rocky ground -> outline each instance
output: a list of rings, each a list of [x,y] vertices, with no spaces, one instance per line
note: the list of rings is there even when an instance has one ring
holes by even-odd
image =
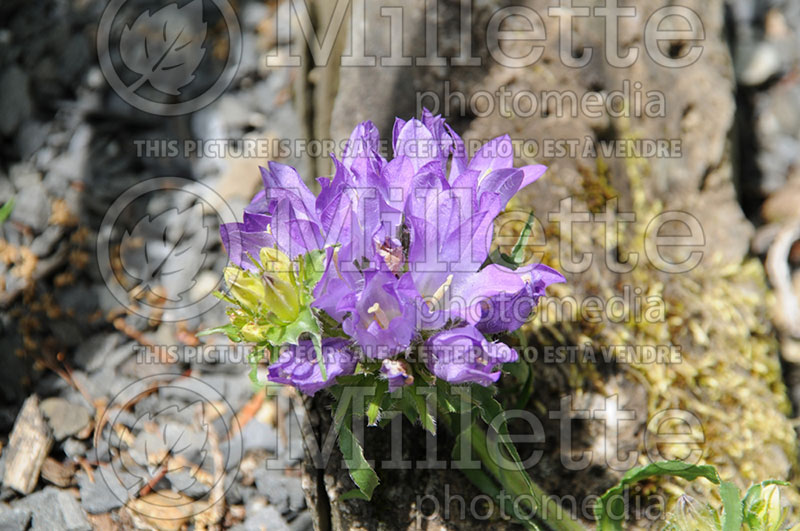
[[[217,238],[218,215],[226,209],[239,212],[260,184],[252,158],[226,157],[140,156],[136,143],[145,140],[304,138],[309,130],[298,89],[302,70],[267,68],[260,59],[275,46],[288,46],[287,37],[271,23],[276,2],[237,3],[243,38],[243,54],[230,89],[213,104],[192,115],[166,119],[135,110],[109,88],[98,65],[94,35],[105,4],[81,0],[3,1],[0,15],[0,205],[14,199],[15,207],[0,229],[0,356],[0,417],[2,486],[0,490],[0,529],[72,530],[164,527],[166,520],[175,528],[312,529],[299,464],[302,457],[300,430],[287,428],[295,419],[291,393],[265,399],[248,375],[250,367],[242,353],[223,349],[197,356],[197,346],[226,344],[225,339],[195,337],[198,331],[226,321],[221,305],[199,315],[192,304],[203,299],[219,282],[226,258]],[[726,21],[738,84],[736,171],[744,211],[758,228],[752,252],[763,257],[779,300],[777,309],[787,381],[796,408],[800,401],[799,319],[791,312],[800,288],[800,275],[788,278],[782,264],[800,265],[800,256],[790,236],[797,232],[800,197],[800,41],[800,7],[792,0],[728,0]],[[172,279],[168,286],[150,285],[147,293],[129,288],[152,276],[152,263],[137,261],[138,250],[166,239],[178,246],[184,237],[202,237],[191,279]],[[107,235],[121,259],[108,265],[129,298],[122,300],[109,289],[97,251],[109,208],[121,219]],[[155,177],[175,178],[162,195],[144,195],[117,212],[114,202],[135,185]],[[309,174],[314,162],[301,156],[284,159]],[[340,104],[336,128],[344,123]],[[263,466],[274,457],[275,471]],[[155,3],[134,2],[140,10]],[[178,346],[168,353],[159,347]]]
[[[302,456],[298,429],[286,430],[291,408],[263,395],[251,381],[246,356],[225,350],[198,355],[191,347],[228,343],[213,337],[200,341],[193,333],[227,321],[221,305],[201,315],[184,304],[166,308],[160,303],[181,298],[168,290],[186,285],[184,300],[203,299],[217,285],[227,258],[219,242],[217,210],[240,211],[261,183],[253,162],[233,153],[227,157],[140,156],[135,142],[143,140],[302,138],[303,125],[292,105],[293,69],[268,70],[259,59],[276,44],[271,5],[251,1],[238,6],[244,46],[233,83],[225,95],[198,113],[176,118],[160,118],[132,108],[107,86],[96,57],[95,34],[105,3],[55,0],[42,2],[2,2],[0,16],[0,205],[14,198],[14,210],[0,228],[0,350],[4,364],[0,377],[3,486],[0,490],[0,529],[70,530],[169,527],[311,530],[297,464]],[[109,291],[97,258],[98,233],[114,201],[134,185],[155,177],[179,178],[172,192],[145,195],[123,209],[110,237],[113,251],[120,245],[121,263],[110,266],[123,278],[144,280],[153,265],[137,259],[140,249],[165,236],[172,243],[202,235],[196,268],[185,269],[193,278],[171,278],[170,287],[150,285],[147,297],[135,292],[123,301]],[[199,204],[205,205],[197,216],[177,215]],[[269,456],[276,457],[273,471],[263,466]],[[138,2],[134,8],[159,7],[159,3]],[[164,355],[159,347],[171,345],[180,349]],[[304,161],[290,158],[285,161],[303,168]],[[156,220],[136,228],[141,219]]]

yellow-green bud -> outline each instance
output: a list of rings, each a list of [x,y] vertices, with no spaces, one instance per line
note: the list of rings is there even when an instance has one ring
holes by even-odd
[[[266,308],[284,322],[293,322],[299,314],[301,305],[300,296],[301,288],[294,273],[293,264],[285,254],[273,248],[263,248],[260,253],[260,258],[263,268],[262,279],[264,284]]]
[[[266,297],[266,291],[263,283],[259,276],[234,266],[225,267],[224,273],[224,277],[230,291],[230,295],[234,298],[241,307],[252,313],[258,314],[260,306],[264,304]]]

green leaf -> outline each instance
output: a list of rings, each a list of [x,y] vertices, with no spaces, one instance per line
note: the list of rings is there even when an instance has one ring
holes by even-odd
[[[249,372],[249,377],[252,383],[258,385],[262,384],[258,380],[258,363],[263,359],[265,351],[268,347],[257,347],[249,354],[248,359],[251,369]]]
[[[344,501],[352,499],[359,499],[369,501],[370,497],[357,488],[356,489],[352,489],[341,495],[340,500]]]
[[[414,400],[409,395],[408,389],[401,389],[402,394],[400,400],[398,401],[398,405],[403,413],[411,424],[415,425],[420,418]]]
[[[11,197],[0,209],[0,225],[6,221],[9,217],[14,209],[15,203],[15,198]]]
[[[482,419],[489,425],[493,425],[500,439],[501,446],[508,454],[504,460],[513,465],[511,469],[499,466],[499,463],[494,462],[492,473],[501,483],[506,490],[529,496],[538,516],[558,514],[557,503],[551,499],[533,482],[522,464],[522,460],[514,444],[510,441],[505,411],[503,407],[493,396],[494,388],[477,385],[470,386],[471,393],[463,397],[471,396],[473,402],[477,407]],[[488,454],[480,457],[484,464],[488,465],[490,461],[496,461]],[[476,444],[474,438],[472,444]],[[499,418],[499,423],[495,420]],[[487,446],[484,441],[483,446]]]
[[[217,334],[224,334],[232,341],[237,343],[242,341],[240,330],[232,324],[222,326],[203,330],[196,333],[196,337],[202,337]]]
[[[626,487],[648,478],[660,476],[670,476],[679,477],[691,481],[701,477],[705,478],[715,484],[719,484],[720,480],[715,468],[709,465],[691,465],[681,461],[664,461],[629,470],[617,485],[604,493],[597,502],[595,506],[595,514],[598,523],[597,527],[598,531],[622,531],[621,522],[624,518],[624,508],[623,494]]]
[[[533,489],[533,484],[527,473],[521,465],[522,461],[515,446],[508,439],[509,431],[508,433],[507,419],[504,408],[493,396],[494,389],[489,387],[483,387],[479,385],[472,385],[471,390],[472,396],[479,409],[482,419],[488,424],[492,424],[496,419],[500,418],[500,423],[496,425],[497,434],[503,438],[503,447],[508,453],[511,460],[516,466],[516,470],[521,472],[520,478],[523,479],[528,489]]]
[[[407,392],[411,397],[419,419],[424,429],[436,436],[436,421],[434,416],[427,406],[426,396],[431,396],[418,392],[417,386],[411,386]]]
[[[444,380],[439,379],[436,383],[437,391],[437,399],[440,405],[444,407],[446,413],[456,413],[458,410],[454,402],[457,397],[452,396],[449,386]]]
[[[532,226],[535,219],[534,211],[531,211],[524,227],[520,234],[518,240],[512,250],[510,257],[513,263],[518,266],[522,265],[524,258],[524,252],[525,244],[532,230]]]
[[[515,514],[514,506],[509,496],[503,495],[503,491],[496,485],[490,476],[481,470],[471,469],[466,470],[461,470],[461,473],[465,475],[470,482],[484,493],[492,497],[499,503],[503,503],[505,514],[510,516]],[[527,529],[531,531],[541,531],[541,527],[531,520],[525,520],[515,519]]]
[[[376,384],[375,393],[371,398],[367,407],[367,413],[368,425],[375,426],[381,412],[381,406],[384,396],[388,389],[388,381],[384,379],[379,379]]]
[[[356,497],[366,500],[370,500],[375,488],[379,483],[377,474],[364,457],[362,448],[359,442],[345,421],[339,425],[339,446],[350,475],[358,488],[356,495],[351,490],[343,496],[343,500]]]
[[[532,231],[532,226],[535,219],[534,212],[531,211],[524,227],[519,236],[517,241],[513,247],[510,255],[503,253],[498,249],[494,250],[483,264],[481,269],[491,264],[498,264],[514,270],[518,269],[522,264],[524,260],[524,255],[525,243]]]
[[[723,503],[723,531],[740,531],[743,520],[743,508],[740,490],[733,483],[727,482],[722,482],[720,486],[720,493]]]
[[[327,253],[325,249],[319,249],[310,251],[300,258],[300,263],[299,272],[300,278],[304,286],[309,293],[314,289],[324,273],[325,267],[325,259]]]
[[[475,487],[504,505],[505,514],[512,516],[515,514],[514,506],[512,502],[513,498],[503,494],[505,493],[488,474],[482,470],[476,469],[465,468],[460,470]],[[451,455],[454,462],[457,463],[462,462],[462,448],[472,448],[471,440],[467,445],[461,440],[464,438],[469,438],[471,433],[471,429],[467,429],[457,435]],[[535,522],[518,520],[523,525],[528,529],[532,531],[539,531],[540,527]]]
[[[320,328],[319,323],[313,314],[311,308],[305,307],[300,312],[297,317],[293,322],[279,326],[275,325],[269,332],[268,337],[269,342],[274,345],[281,345],[288,344],[297,345],[302,334],[307,333],[311,335],[320,335]]]

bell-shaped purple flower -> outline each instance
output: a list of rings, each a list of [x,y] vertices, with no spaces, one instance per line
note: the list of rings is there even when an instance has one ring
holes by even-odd
[[[398,278],[387,270],[383,271],[369,271],[365,273],[363,289],[356,295],[352,305],[350,315],[343,323],[343,330],[357,341],[367,358],[386,359],[403,352],[410,344],[415,331],[415,318],[413,305],[401,295],[398,289]]]
[[[483,300],[480,304],[481,312],[480,320],[475,324],[477,329],[486,334],[493,334],[515,331],[524,324],[538,303],[540,297],[544,296],[546,287],[552,284],[565,282],[564,277],[553,269],[543,265],[532,265],[515,270],[525,285],[515,293],[502,292]]]
[[[454,384],[474,382],[484,386],[490,385],[498,380],[501,374],[501,370],[496,370],[499,365],[517,361],[518,357],[517,352],[501,342],[490,343],[474,326],[463,326],[459,328],[442,331],[428,339],[425,350],[427,367],[436,376]]]
[[[311,341],[300,341],[298,345],[282,347],[279,359],[270,365],[268,371],[268,377],[271,382],[287,384],[296,387],[308,395],[312,395],[321,389],[334,385],[338,376],[353,374],[358,359],[347,347],[347,341],[340,338],[324,338],[322,342],[321,350],[325,364],[327,379],[323,379],[321,370],[315,349]]]

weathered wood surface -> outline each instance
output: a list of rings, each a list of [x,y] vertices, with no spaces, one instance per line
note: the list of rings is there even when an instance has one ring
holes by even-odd
[[[30,494],[37,485],[42,467],[52,444],[52,436],[39,408],[39,398],[35,395],[31,395],[24,403],[18,415],[6,449],[5,470],[3,480],[4,486],[9,487],[22,494]]]

